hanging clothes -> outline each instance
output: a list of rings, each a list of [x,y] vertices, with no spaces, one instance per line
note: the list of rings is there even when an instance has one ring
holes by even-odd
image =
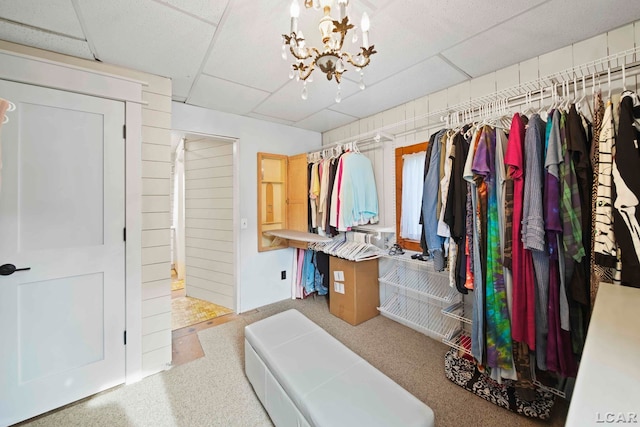
[[[359,153],[351,153],[343,157],[343,165],[342,182],[340,186],[340,209],[341,213],[338,228],[339,231],[346,231],[354,226],[378,222],[378,200],[374,174],[371,162],[367,157]]]
[[[598,188],[599,165],[599,141],[604,115],[605,109],[600,92],[595,92],[594,99],[593,132],[590,156],[593,175],[591,193],[591,223],[590,270],[590,305],[592,310],[595,303],[595,299],[597,294],[599,283],[603,281],[613,284],[614,270],[610,268],[599,266],[596,262],[595,258],[596,222],[596,212]]]
[[[429,163],[426,176],[424,180],[422,202],[423,225],[426,244],[429,249],[430,254],[435,258],[443,258],[443,247],[444,239],[438,235],[437,230],[438,223],[437,218],[439,194],[440,166],[440,154],[442,150],[442,139],[446,132],[444,129],[436,134],[433,143],[430,144],[431,150],[431,154],[429,158]]]
[[[522,230],[522,240],[525,253],[525,260],[532,263],[536,278],[535,321],[536,345],[536,362],[539,369],[546,370],[546,345],[548,329],[547,317],[548,307],[549,267],[549,258],[545,241],[543,198],[544,176],[543,172],[544,164],[543,154],[544,153],[546,124],[538,114],[534,114],[529,120],[525,135],[524,147],[525,171]]]
[[[524,146],[525,129],[524,122],[517,112],[512,119],[505,161],[509,169],[509,175],[513,182],[512,250],[513,300],[513,313],[512,336],[515,341],[526,343],[530,349],[535,349],[535,282],[532,262],[526,261],[522,238],[522,219],[524,192]]]
[[[569,310],[564,287],[564,279],[561,267],[564,257],[564,253],[562,245],[562,234],[563,226],[560,214],[561,185],[560,180],[560,165],[563,160],[561,140],[561,113],[555,109],[547,125],[548,135],[546,143],[545,164],[546,172],[544,193],[545,219],[545,227],[549,251],[549,286],[548,309],[548,327],[546,361],[547,369],[565,376],[575,376],[576,366],[571,346],[571,339],[569,331]]]
[[[464,179],[469,182],[471,205],[471,210],[467,209],[467,236],[471,235],[471,239],[468,240],[469,245],[469,263],[466,275],[467,279],[465,283],[466,288],[472,288],[474,292],[473,298],[472,325],[472,342],[471,349],[473,357],[481,364],[485,364],[485,299],[482,272],[480,248],[480,225],[477,219],[478,205],[478,195],[477,186],[472,169],[473,162],[480,140],[481,130],[477,129],[473,137],[465,163],[464,174]],[[475,242],[472,248],[470,242]],[[469,278],[472,282],[472,285],[469,284]],[[469,202],[466,207],[469,208]]]
[[[502,267],[500,260],[497,191],[497,183],[495,171],[495,159],[496,143],[495,130],[485,125],[482,131],[473,164],[473,171],[484,185],[482,192],[487,194],[482,196],[486,218],[486,224],[484,228],[486,237],[486,278],[485,282],[486,296],[485,306],[487,362],[487,366],[508,370],[512,368],[512,346],[510,325]]]
[[[467,254],[465,250],[466,246],[466,218],[467,188],[469,184],[464,178],[464,168],[469,149],[469,142],[463,135],[468,128],[464,127],[461,132],[456,133],[453,139],[453,146],[451,151],[452,169],[447,196],[446,208],[444,216],[444,220],[450,230],[452,245],[455,245],[456,250],[455,263],[450,258],[450,271],[453,276],[453,284],[460,293],[467,294],[468,290],[464,286],[466,275]]]
[[[560,127],[561,113],[556,109],[552,114],[552,118],[548,123],[547,129],[548,137],[546,144],[545,163],[546,173],[544,194],[545,216],[545,229],[547,233],[547,241],[549,246],[550,262],[557,261],[557,266],[559,285],[559,307],[554,307],[554,313],[559,315],[562,330],[570,331],[568,302],[566,296],[564,277],[564,252],[561,239],[563,227],[560,214],[561,185],[560,180],[560,165],[563,160],[562,152]],[[550,281],[555,278],[550,271]]]
[[[640,194],[640,181],[638,177],[638,171],[640,167],[640,151],[638,145],[640,138],[640,101],[635,93],[626,90],[621,99],[618,137],[616,141],[616,153],[613,160],[613,169],[614,193],[612,193],[615,237],[620,249],[620,257],[622,266],[621,277],[621,284],[626,286],[640,287],[640,213],[638,209]]]
[[[598,177],[598,182],[596,206],[596,222],[594,247],[596,264],[615,269],[617,262],[617,245],[613,225],[613,206],[611,190],[613,184],[611,175],[615,153],[615,126],[613,116],[613,104],[608,100],[605,111],[599,138]]]
[[[317,261],[317,253],[313,250],[305,250],[303,260],[301,285],[303,288],[305,297],[315,292],[319,295],[326,295],[328,292],[328,287],[324,285],[324,276],[318,268]]]
[[[587,137],[583,122],[574,105],[572,103],[567,114],[566,129],[566,149],[563,163],[569,163],[571,167],[568,171],[570,175],[565,182],[569,183],[571,199],[569,216],[571,233],[578,248],[578,254],[570,259],[565,255],[566,262],[572,264],[571,275],[567,277],[573,348],[574,354],[581,354],[588,326],[590,298],[588,280],[588,259],[585,255],[587,250],[591,245],[591,234],[588,230],[591,223],[590,215],[591,211],[589,202],[591,183],[591,167],[588,156],[588,146]],[[563,236],[567,235],[567,223],[565,218]],[[562,188],[566,191],[566,185]]]

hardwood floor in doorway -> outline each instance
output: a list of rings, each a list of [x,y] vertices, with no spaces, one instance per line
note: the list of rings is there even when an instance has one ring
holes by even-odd
[[[219,325],[236,319],[238,316],[229,310],[228,314],[223,314],[213,318],[183,327],[172,330],[172,365],[177,366],[205,356],[197,334],[198,331]],[[172,290],[172,301],[179,298],[187,298],[184,286],[176,288],[178,290]],[[174,313],[172,308],[172,317],[179,313]]]

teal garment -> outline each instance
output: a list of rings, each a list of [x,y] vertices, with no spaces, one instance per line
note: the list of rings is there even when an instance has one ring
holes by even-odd
[[[486,126],[483,130],[473,166],[473,172],[483,179],[486,186],[487,212],[486,221],[486,285],[485,308],[487,366],[508,370],[513,368],[513,357],[510,320],[508,311],[506,290],[501,259],[500,235],[496,177],[495,162],[496,139],[495,130]]]
[[[301,284],[304,290],[305,296],[315,292],[319,295],[325,295],[328,293],[328,289],[323,283],[323,274],[321,274],[316,265],[316,252],[312,250],[305,250],[303,261],[302,280]]]
[[[340,200],[340,210],[343,217],[342,223],[347,227],[378,222],[378,202],[375,178],[371,162],[365,155],[358,153],[353,153],[343,157],[343,169]]]

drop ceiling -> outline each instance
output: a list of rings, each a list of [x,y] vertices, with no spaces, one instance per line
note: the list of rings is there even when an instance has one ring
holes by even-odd
[[[342,101],[335,102],[336,83],[316,73],[307,101],[301,98],[302,83],[288,77],[289,63],[281,58],[282,34],[289,31],[289,0],[0,0],[0,39],[92,60],[98,60],[171,78],[175,101],[323,132],[481,75],[591,37],[640,19],[640,0],[350,0],[350,8],[357,25],[363,12],[368,12],[371,21],[370,40],[378,52],[364,71],[365,91],[358,88],[358,74],[348,70],[341,85]],[[299,25],[310,45],[320,45],[317,27],[319,12],[302,8]],[[350,47],[357,48],[348,39],[344,44]]]

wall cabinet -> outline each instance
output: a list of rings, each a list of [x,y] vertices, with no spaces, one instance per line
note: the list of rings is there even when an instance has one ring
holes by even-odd
[[[286,248],[290,246],[298,247],[303,242],[295,242],[272,235],[267,232],[277,230],[291,230],[307,232],[307,210],[308,196],[307,173],[307,159],[306,154],[291,156],[267,153],[257,153],[258,189],[258,251],[265,251]]]

